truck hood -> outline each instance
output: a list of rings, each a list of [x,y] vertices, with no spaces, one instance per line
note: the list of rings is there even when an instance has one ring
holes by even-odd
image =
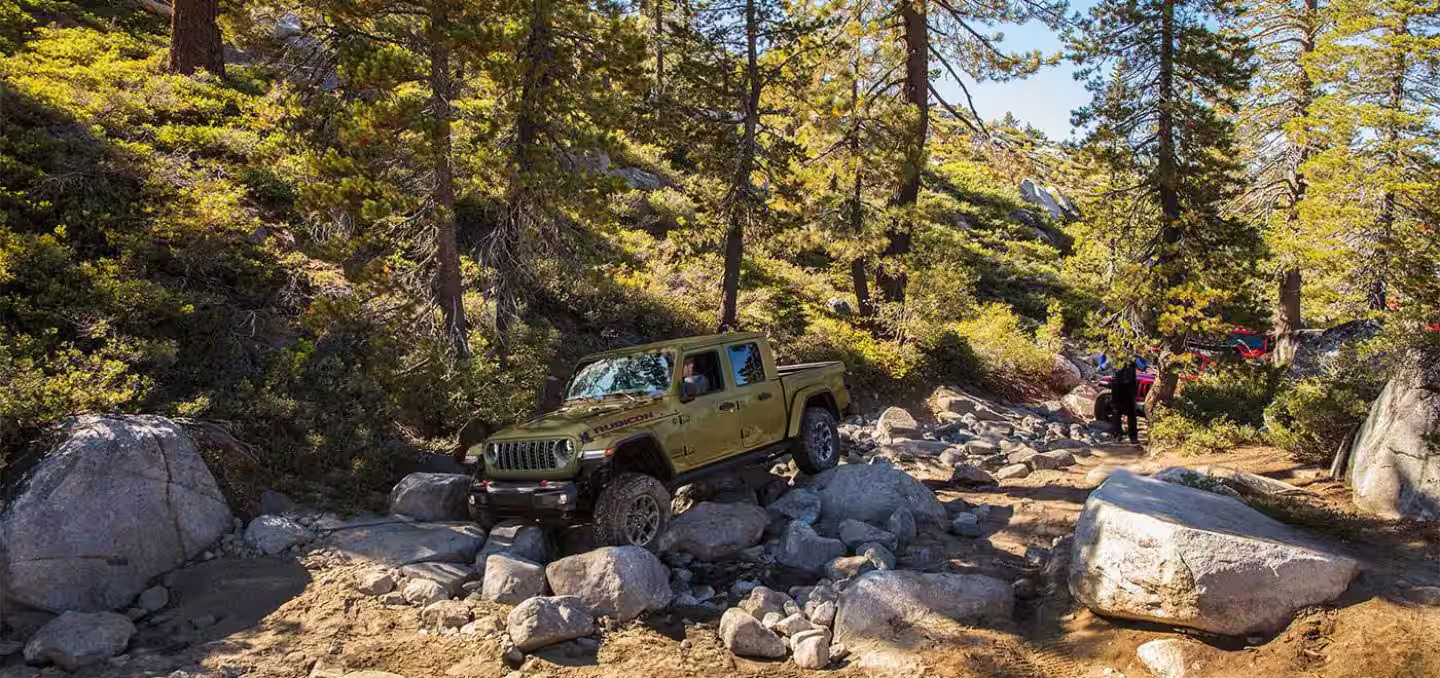
[[[615,429],[632,417],[644,415],[654,410],[661,402],[661,398],[645,398],[634,401],[624,400],[609,400],[600,402],[572,404],[522,423],[500,430],[488,438],[486,442],[495,442],[544,438],[569,437],[583,441],[602,432]],[[653,418],[645,415],[644,420]]]

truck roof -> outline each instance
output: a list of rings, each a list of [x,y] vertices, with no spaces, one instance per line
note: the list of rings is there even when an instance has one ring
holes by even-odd
[[[635,345],[587,355],[582,358],[580,362],[587,362],[592,360],[611,356],[673,348],[678,348],[682,351],[747,339],[762,339],[763,335],[757,332],[730,332],[717,334],[671,339],[639,345]]]

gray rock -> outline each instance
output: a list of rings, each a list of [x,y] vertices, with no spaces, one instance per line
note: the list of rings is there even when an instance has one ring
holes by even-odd
[[[628,621],[647,611],[664,609],[670,601],[669,570],[654,555],[642,548],[633,546],[606,547],[557,560],[546,567],[546,576],[551,589],[556,595],[578,597],[594,615],[611,617],[619,621]]]
[[[875,569],[884,570],[895,569],[897,561],[893,551],[878,543],[870,542],[859,545],[856,550],[856,554],[868,558],[874,565]]]
[[[796,520],[788,524],[781,539],[776,559],[780,564],[804,571],[816,573],[821,572],[827,563],[846,554],[846,546],[839,540],[819,536],[807,523]]]
[[[146,612],[154,612],[164,608],[169,604],[170,598],[169,591],[165,586],[157,585],[149,588],[142,592],[136,601],[136,606]]]
[[[738,656],[767,659],[778,659],[786,656],[786,646],[778,635],[762,626],[760,622],[750,614],[737,608],[730,608],[722,616],[719,627],[719,634],[727,649]]]
[[[286,495],[280,492],[268,488],[261,491],[258,502],[258,514],[262,515],[271,514],[279,515],[294,512],[299,508],[298,504]]]
[[[889,532],[893,533],[902,546],[917,536],[917,526],[913,515],[908,508],[902,507],[895,510],[886,521],[886,525]]]
[[[135,632],[134,624],[124,615],[111,612],[86,613],[66,611],[39,629],[24,647],[25,662],[33,664],[52,663],[64,670],[72,672],[104,661],[124,651]]]
[[[245,542],[265,555],[277,555],[294,546],[306,543],[313,538],[312,533],[297,522],[287,517],[276,515],[262,515],[251,521],[244,533]]]
[[[919,425],[911,414],[903,408],[895,407],[890,407],[883,411],[877,420],[875,428],[878,433],[887,433],[892,436],[903,435],[919,432]]]
[[[1066,410],[1074,416],[1083,420],[1087,420],[1094,416],[1094,408],[1096,400],[1100,394],[1100,390],[1089,384],[1079,384],[1060,399]]]
[[[774,630],[788,637],[792,637],[802,632],[813,630],[815,628],[801,612],[796,612],[785,617],[776,624]]]
[[[838,529],[838,536],[848,549],[856,549],[859,545],[869,542],[880,543],[892,551],[898,549],[898,539],[894,534],[860,521],[848,519],[840,522]]]
[[[429,604],[423,608],[420,615],[423,623],[441,628],[460,628],[470,622],[470,608],[466,603],[454,600],[443,600]]]
[[[536,597],[524,601],[511,610],[507,618],[507,633],[520,651],[528,652],[553,644],[587,636],[593,633],[595,622],[584,601],[572,596]]]
[[[482,596],[487,599],[504,604],[516,604],[529,598],[545,595],[546,577],[545,569],[540,565],[522,560],[512,554],[495,554],[488,558],[483,581]]]
[[[903,507],[909,509],[917,521],[939,522],[945,520],[945,511],[933,492],[907,473],[889,466],[871,464],[862,466],[846,465],[828,470],[816,476],[813,480],[822,498],[822,519],[837,522],[848,518],[867,522],[883,522],[896,510]]]
[[[676,516],[661,541],[661,550],[690,553],[702,561],[714,561],[732,558],[742,550],[758,543],[770,518],[766,510],[752,504],[703,502]]]
[[[401,568],[400,573],[403,577],[410,579],[422,579],[432,581],[440,585],[449,596],[459,596],[463,595],[465,583],[475,579],[476,575],[473,569],[468,566],[452,563],[440,563],[429,562],[408,565]]]
[[[189,433],[175,423],[160,416],[86,416],[65,419],[57,428],[58,445],[46,452],[26,474],[8,485],[9,502],[0,511],[0,572],[6,572],[5,595],[14,603],[52,612],[113,610],[125,606],[147,587],[149,580],[199,555],[231,528],[231,512]]]
[[[1077,599],[1098,614],[1190,627],[1225,635],[1268,633],[1284,627],[1299,608],[1330,601],[1342,593],[1358,571],[1356,560],[1331,553],[1304,533],[1266,517],[1235,499],[1179,485],[1144,478],[1124,470],[1116,470],[1089,498],[1077,523],[1069,572],[1069,587]]]
[[[1028,463],[1036,470],[1052,470],[1061,469],[1075,464],[1074,456],[1069,451],[1061,450],[1056,450],[1037,454],[1031,457]]]
[[[835,637],[848,643],[860,638],[891,639],[896,628],[914,624],[928,617],[937,616],[964,622],[992,622],[1009,619],[1013,612],[1014,600],[1011,588],[1006,582],[989,576],[945,573],[929,574],[898,570],[873,572],[863,575],[843,592],[835,624]]]
[[[837,609],[837,604],[835,601],[825,600],[822,601],[812,600],[806,605],[805,611],[808,619],[813,623],[820,626],[829,627],[833,624]]]
[[[978,455],[986,455],[998,452],[1000,449],[998,445],[988,440],[980,439],[976,439],[965,442],[963,446],[968,453]]]
[[[538,525],[529,522],[517,520],[507,520],[499,523],[490,530],[487,540],[475,558],[475,567],[479,575],[483,577],[486,561],[490,555],[501,554],[513,555],[523,560],[543,565],[549,562],[549,548],[544,530]]]
[[[1352,448],[1349,473],[1356,503],[1361,509],[1389,518],[1403,517],[1429,521],[1440,521],[1440,445],[1435,441],[1440,440],[1440,355],[1430,353],[1411,356],[1398,370],[1372,405],[1366,421],[1357,434]]]
[[[972,513],[960,513],[954,519],[951,524],[951,530],[954,534],[972,538],[981,536],[982,532],[979,523],[978,517]]]
[[[972,487],[993,485],[997,482],[994,476],[982,468],[969,464],[961,464],[954,467],[951,479],[952,484],[962,487]]]
[[[994,477],[997,481],[1001,481],[1009,479],[1018,479],[1027,477],[1030,472],[1029,466],[1023,463],[1017,463],[1004,466],[994,473]]]
[[[24,647],[24,643],[17,641],[0,641],[0,658],[4,658],[21,651]]]
[[[934,412],[949,412],[963,416],[967,415],[972,416],[978,421],[995,421],[1004,419],[1004,415],[988,401],[955,388],[949,387],[940,387],[934,391],[926,402]],[[973,427],[975,422],[966,421]]]
[[[460,474],[434,473],[410,473],[394,486],[390,496],[390,510],[392,514],[409,516],[421,521],[460,521],[469,519],[468,500],[473,481],[469,476]]]
[[[437,562],[470,563],[484,542],[486,534],[472,523],[420,523],[390,519],[394,521],[338,528],[322,542],[341,556],[355,560],[397,566],[421,562]]]

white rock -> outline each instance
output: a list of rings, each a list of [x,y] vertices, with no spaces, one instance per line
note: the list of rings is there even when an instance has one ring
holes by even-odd
[[[400,569],[400,576],[407,579],[422,579],[432,581],[440,585],[449,597],[457,597],[464,594],[464,584],[475,579],[475,573],[469,566],[453,563],[444,563],[428,562],[406,565]]]
[[[910,413],[903,408],[895,407],[888,407],[878,418],[875,427],[877,432],[887,433],[891,435],[904,435],[917,432],[920,426]]]
[[[124,651],[135,631],[133,623],[123,615],[111,612],[84,613],[66,611],[40,628],[24,647],[24,656],[26,663],[39,664],[49,662],[67,671],[73,671],[105,661]]]
[[[838,522],[847,518],[867,522],[884,522],[896,509],[908,508],[917,522],[929,521],[938,523],[946,518],[946,512],[932,491],[907,473],[886,465],[869,464],[865,465],[844,465],[826,471],[814,477],[812,486],[819,489],[822,502],[822,519]]]
[[[773,626],[775,630],[787,636],[793,636],[803,631],[809,631],[815,628],[806,618],[803,613],[796,613],[785,617]]]
[[[424,579],[415,579],[407,582],[401,592],[405,601],[414,605],[425,606],[435,602],[448,599],[449,595],[445,588],[436,582]]]
[[[490,530],[487,540],[475,559],[475,568],[479,576],[483,576],[486,561],[491,554],[509,554],[514,555],[526,561],[542,565],[548,563],[550,552],[544,530],[539,525],[519,520],[507,520],[501,522]]]
[[[455,522],[443,523],[420,523],[394,518],[379,521],[337,526],[322,543],[342,558],[394,566],[423,562],[471,563],[485,539],[485,533],[472,523]]]
[[[1196,678],[1202,675],[1203,665],[1191,659],[1196,652],[1195,642],[1174,638],[1148,641],[1137,648],[1137,657],[1156,678]]]
[[[1144,478],[1118,469],[1089,498],[1077,524],[1069,573],[1070,590],[1081,603],[1103,615],[1185,626],[1225,635],[1268,633],[1284,627],[1297,609],[1332,600],[1345,590],[1359,568],[1353,559],[1331,553],[1304,533],[1266,517],[1237,500],[1188,487]]]
[[[577,596],[593,615],[611,617],[619,621],[628,621],[647,611],[664,609],[670,602],[669,569],[647,550],[633,546],[603,548],[557,560],[546,567],[546,576],[551,589],[559,596]]]
[[[459,628],[470,623],[470,611],[468,606],[463,602],[452,600],[440,600],[432,603],[424,607],[421,612],[421,619],[424,623],[443,628]]]
[[[536,597],[522,602],[509,612],[507,620],[507,632],[517,648],[524,653],[549,645],[590,635],[594,630],[594,619],[587,610],[584,602],[572,596]]]
[[[1373,404],[1366,421],[1356,436],[1349,467],[1356,505],[1372,513],[1391,518],[1404,517],[1429,521],[1440,521],[1440,444],[1435,443],[1440,437],[1440,355],[1423,353],[1413,355],[1400,367]]]
[[[5,572],[5,596],[15,603],[52,612],[113,610],[129,605],[153,577],[169,571],[198,556],[230,529],[232,516],[224,498],[189,434],[179,425],[164,417],[87,415],[63,420],[55,434],[60,443],[45,453],[8,493],[9,501],[0,511],[0,572]]]
[[[719,634],[727,649],[738,656],[756,658],[770,659],[783,658],[786,654],[786,646],[779,636],[764,627],[751,614],[737,608],[729,608],[722,616],[719,627]]]
[[[277,515],[262,515],[251,521],[244,534],[245,543],[266,555],[277,555],[289,548],[310,541],[313,535],[304,527],[292,519]]]
[[[529,598],[544,595],[546,587],[546,576],[545,569],[539,565],[508,554],[495,554],[488,558],[483,582],[482,595],[486,599],[505,604],[516,604]]]
[[[361,594],[372,596],[379,596],[389,593],[394,590],[396,583],[395,579],[388,571],[381,569],[374,569],[361,574],[356,583],[356,588]]]
[[[829,663],[830,659],[829,652],[830,648],[829,639],[823,634],[814,634],[797,638],[792,641],[793,657],[797,667],[804,669],[824,669]]]
[[[944,573],[929,574],[907,571],[893,570],[871,572],[860,577],[843,592],[834,626],[836,638],[846,641],[864,637],[887,639],[899,627],[913,624],[933,615],[960,621],[987,621],[1008,620],[1013,612],[1014,601],[1011,587],[1004,581],[989,576]]]
[[[829,627],[833,625],[834,620],[837,610],[837,606],[835,602],[831,601],[812,601],[806,605],[806,614],[809,620],[814,624],[825,627]]]
[[[749,613],[758,620],[763,620],[765,616],[772,613],[783,617],[788,606],[794,605],[793,600],[787,595],[764,586],[757,586],[749,591],[748,595],[737,604],[737,608],[741,609]]]

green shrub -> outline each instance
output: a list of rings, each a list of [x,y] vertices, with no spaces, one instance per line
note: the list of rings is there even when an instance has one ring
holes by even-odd
[[[1264,411],[1274,397],[1284,371],[1260,365],[1222,363],[1219,367],[1202,375],[1199,379],[1184,385],[1172,403],[1173,409],[1179,414],[1197,423],[1209,423],[1224,419],[1237,424],[1258,427],[1264,423]]]
[[[1219,453],[1247,444],[1256,444],[1265,440],[1262,432],[1254,426],[1236,423],[1222,417],[1209,422],[1198,422],[1172,409],[1162,408],[1150,414],[1148,421],[1148,432],[1152,450],[1162,452],[1176,452],[1187,455],[1202,455]]]
[[[978,382],[987,389],[1010,399],[1018,400],[1037,395],[1051,388],[1052,371],[1054,367],[1054,353],[1038,344],[1033,334],[1022,327],[1020,317],[1006,305],[995,303],[982,306],[976,315],[953,325],[955,333],[966,342],[978,360],[979,371]]]
[[[1369,403],[1377,394],[1372,387],[1350,383],[1340,383],[1320,378],[1310,378],[1298,382],[1281,391],[1263,414],[1272,444],[1289,451],[1297,460],[1308,463],[1327,463],[1351,430],[1363,422],[1367,415]]]

